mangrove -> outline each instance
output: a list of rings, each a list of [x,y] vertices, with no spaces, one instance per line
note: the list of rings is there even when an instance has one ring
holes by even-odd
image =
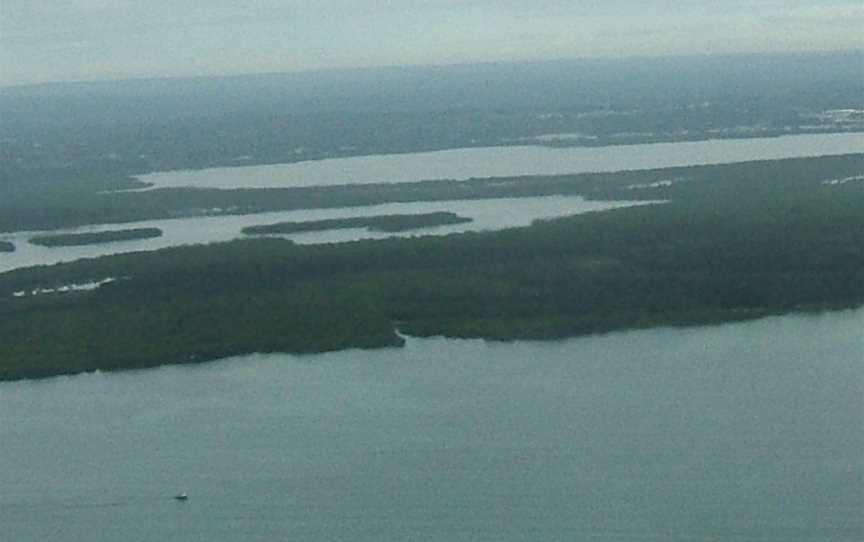
[[[36,378],[60,374],[198,362],[255,352],[311,353],[350,348],[394,347],[402,343],[399,335],[469,337],[494,340],[551,339],[661,325],[692,325],[745,319],[797,311],[817,311],[859,306],[864,302],[864,182],[828,183],[839,170],[829,161],[818,159],[801,163],[797,174],[781,161],[724,167],[725,175],[695,176],[642,188],[635,183],[627,191],[661,194],[666,204],[631,207],[537,222],[529,227],[492,232],[304,246],[280,238],[254,238],[219,244],[181,247],[16,270],[0,274],[0,379]],[[129,277],[92,290],[67,295],[13,296],[16,291],[92,282],[105,277]]]
[[[248,235],[283,234],[341,229],[364,228],[372,231],[387,232],[400,232],[437,226],[458,224],[472,222],[471,218],[462,217],[452,212],[431,212],[433,213],[378,215],[363,217],[355,217],[296,222],[283,222],[267,225],[244,227],[241,232]]]
[[[48,189],[18,198],[5,196],[0,185],[0,232],[58,229],[92,224],[121,223],[202,216],[255,214],[265,212],[364,206],[399,203],[549,196],[581,196],[590,200],[642,200],[686,197],[690,189],[704,190],[709,182],[722,186],[725,179],[739,179],[743,184],[755,179],[783,179],[791,185],[860,175],[864,170],[864,154],[848,155],[656,169],[650,170],[544,176],[525,176],[455,180],[433,180],[424,182],[258,189],[165,188],[148,190],[122,190],[78,191],[74,197],[60,188]]]
[[[32,244],[49,247],[59,247],[89,245],[121,241],[146,239],[160,237],[163,233],[161,229],[157,228],[136,228],[132,229],[116,230],[97,232],[60,234],[50,235],[43,235],[32,238],[28,241]]]

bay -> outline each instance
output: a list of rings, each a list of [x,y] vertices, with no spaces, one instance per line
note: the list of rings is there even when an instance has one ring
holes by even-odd
[[[205,364],[0,384],[0,521],[4,541],[267,541],[278,540],[555,541],[857,541],[864,538],[864,425],[864,309],[816,315],[794,315],[711,327],[638,331],[552,342],[489,343],[473,340],[409,339],[404,349],[344,352],[312,356],[256,355]],[[188,492],[187,503],[171,499],[178,492]]]

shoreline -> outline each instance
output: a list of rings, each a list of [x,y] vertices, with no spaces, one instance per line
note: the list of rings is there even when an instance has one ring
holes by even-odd
[[[637,323],[633,325],[617,326],[589,331],[544,337],[518,336],[506,338],[469,335],[450,335],[446,334],[418,335],[406,333],[394,324],[392,329],[395,339],[390,343],[371,345],[348,345],[335,349],[288,351],[274,351],[254,350],[222,353],[213,357],[189,358],[183,361],[168,361],[128,367],[108,367],[86,370],[33,375],[22,374],[9,377],[0,374],[0,383],[13,382],[35,382],[64,377],[70,377],[98,373],[111,373],[140,371],[170,366],[207,364],[255,355],[282,354],[296,356],[308,356],[353,350],[364,350],[375,351],[395,348],[400,349],[405,347],[409,340],[438,338],[458,340],[481,340],[488,343],[506,344],[520,342],[539,343],[556,342],[577,339],[660,329],[706,328],[790,316],[820,315],[852,311],[864,308],[864,301],[855,304],[815,307],[803,307],[786,310],[763,310],[743,311],[731,310],[724,313],[718,312],[710,315],[688,319],[670,315],[669,320],[662,320],[651,323]]]
[[[667,204],[634,206],[534,222],[531,226],[496,231],[312,245],[268,237],[116,255],[49,266],[14,270],[0,276],[0,379],[204,361],[253,352],[318,352],[397,345],[402,341],[395,329],[412,336],[442,336],[511,340],[560,338],[636,328],[725,322],[797,311],[856,306],[864,302],[864,182],[829,182],[861,174],[861,155],[851,157],[750,163],[689,170],[687,181],[643,183],[643,174],[622,176],[616,189],[594,178],[601,190],[632,193]],[[14,298],[19,291],[49,291],[65,285],[94,283],[107,277],[124,277],[91,290]]]

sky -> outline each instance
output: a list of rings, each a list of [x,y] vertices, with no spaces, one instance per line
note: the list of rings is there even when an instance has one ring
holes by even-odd
[[[864,49],[864,0],[323,0],[0,0],[0,86],[58,81],[285,72],[358,67],[536,60],[568,58]]]

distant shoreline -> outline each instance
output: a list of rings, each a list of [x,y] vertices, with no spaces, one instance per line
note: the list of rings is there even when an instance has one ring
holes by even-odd
[[[864,134],[864,128],[844,129],[828,128],[813,130],[769,130],[736,134],[653,134],[609,136],[598,136],[594,139],[583,139],[578,142],[566,141],[543,142],[527,137],[523,140],[508,140],[486,142],[478,144],[461,144],[457,146],[423,146],[402,150],[397,149],[391,150],[383,149],[379,152],[327,152],[304,158],[281,157],[275,160],[262,159],[258,160],[252,159],[246,160],[241,163],[233,162],[165,169],[156,169],[128,174],[128,178],[140,185],[126,190],[133,191],[166,188],[140,178],[156,174],[205,171],[211,169],[238,168],[265,166],[292,165],[342,159],[436,153],[451,151],[515,147],[534,147],[550,149],[600,149],[608,147],[623,147],[671,143],[695,143],[717,141],[765,139],[774,139],[786,137],[803,136]],[[606,172],[576,172],[570,174],[597,173],[608,173]],[[815,156],[793,157],[787,159],[817,157]],[[616,172],[640,171],[624,169]]]

